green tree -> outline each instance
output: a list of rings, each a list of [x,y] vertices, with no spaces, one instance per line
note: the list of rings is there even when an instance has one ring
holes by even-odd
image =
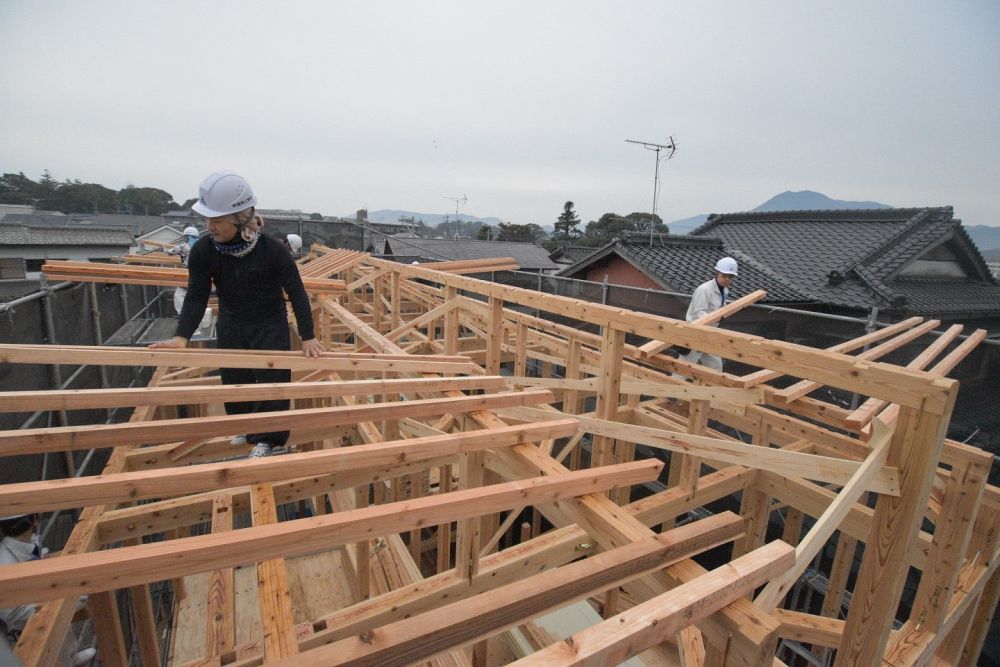
[[[186,200],[180,207],[180,209],[185,210],[191,210],[192,206],[198,201],[198,198],[191,198]]]
[[[616,213],[611,212],[603,214],[597,221],[589,221],[580,240],[581,245],[594,246],[600,246],[609,242],[622,232],[633,228],[633,221]]]
[[[574,203],[568,200],[564,205],[563,211],[559,216],[554,226],[555,230],[553,236],[557,240],[571,240],[576,238],[581,234],[577,228],[580,222],[579,217],[574,210]]]
[[[0,178],[0,203],[10,204],[29,205],[37,198],[39,184],[26,177],[22,172],[17,173],[4,173]]]
[[[309,217],[310,220],[320,221],[324,220],[322,214],[315,212],[316,213],[312,213]]]
[[[40,208],[60,211],[64,213],[102,213],[117,212],[119,204],[119,196],[117,192],[98,184],[84,183],[79,180],[71,181],[67,179],[55,189],[51,197],[44,200],[39,203]]]
[[[120,205],[131,209],[132,213],[136,215],[147,215],[158,216],[179,207],[170,194],[157,188],[145,187],[140,188],[133,185],[128,185],[118,193]]]
[[[533,223],[523,224],[515,224],[509,223],[501,223],[498,227],[498,234],[497,239],[503,241],[512,241],[536,243],[544,239],[546,235],[545,231],[538,225]]]
[[[652,220],[654,227],[654,232],[664,234],[668,232],[668,228],[659,217],[649,213],[635,212],[623,217],[616,213],[605,213],[599,220],[588,222],[583,235],[579,240],[580,244],[594,247],[603,245],[612,241],[623,232],[630,231],[638,231],[640,225],[648,223]]]
[[[653,225],[653,231],[657,233],[666,234],[669,232],[668,227],[663,222],[659,215],[643,212],[634,212],[627,215],[626,218],[637,223],[646,224],[652,221]]]

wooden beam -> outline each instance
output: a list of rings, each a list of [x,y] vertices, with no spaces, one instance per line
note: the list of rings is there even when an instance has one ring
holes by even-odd
[[[122,628],[116,596],[113,592],[107,591],[94,594],[90,596],[87,605],[87,612],[93,622],[98,652],[101,656],[102,663],[110,665],[128,665],[128,656],[124,643]]]
[[[659,449],[693,455],[723,462],[771,471],[783,475],[839,484],[846,484],[863,464],[853,461],[764,447],[705,436],[701,436],[581,416],[577,418],[586,432],[630,441]],[[899,495],[898,472],[894,469],[879,465],[868,482],[870,489],[893,495]]]
[[[206,625],[205,656],[210,658],[232,651],[235,647],[235,573],[232,567],[212,571],[209,576],[206,606]],[[214,534],[233,530],[234,508],[231,494],[218,494],[213,502],[211,527]]]
[[[306,358],[298,351],[220,351],[213,349],[186,348],[180,349],[114,348],[95,346],[66,346],[1,344],[0,349],[0,362],[14,363],[111,365],[124,366],[176,366],[226,368],[276,368],[293,370],[366,371],[405,373],[417,373],[430,372],[446,374],[480,374],[481,369],[465,357],[443,357],[439,355],[421,355],[326,352],[317,358]]]
[[[73,594],[60,599],[55,599],[41,606],[29,619],[16,646],[17,657],[28,667],[33,667],[55,663],[72,619],[78,597]],[[98,548],[98,519],[107,508],[103,506],[92,506],[83,510],[59,557],[82,553]],[[123,447],[112,452],[104,471],[114,472],[122,470],[128,448]],[[135,409],[130,417],[130,422],[139,422],[149,418],[153,412],[150,406]],[[166,369],[159,368],[154,371],[149,384],[156,385],[161,379]]]
[[[912,317],[907,319],[864,335],[827,348],[826,351],[837,353],[848,353],[889,337],[913,327],[922,322],[924,318],[918,317]],[[750,387],[782,377],[782,373],[765,369],[745,375],[741,378],[745,386]]]
[[[575,419],[563,419],[518,426],[381,442],[369,445],[295,453],[271,459],[253,459],[187,466],[156,471],[131,472],[4,485],[0,486],[0,514],[49,511],[101,503],[114,503],[197,493],[222,488],[266,483],[309,476],[389,466],[404,461],[417,462],[489,448],[570,436],[577,432],[579,425]]]
[[[40,410],[76,410],[147,405],[192,405],[202,403],[331,397],[393,393],[415,393],[454,390],[480,390],[495,391],[507,387],[506,379],[499,376],[475,376],[471,377],[435,377],[333,382],[327,381],[214,386],[208,387],[168,387],[74,390],[0,392],[0,412],[18,412]]]
[[[345,515],[333,514],[218,534],[203,535],[171,541],[28,562],[0,569],[0,605],[8,606],[127,586],[278,557],[291,557],[322,551],[369,536],[401,532],[419,526],[506,510],[527,503],[553,502],[585,493],[595,493],[620,486],[641,483],[655,479],[663,465],[656,461],[643,461],[500,484],[482,488],[359,509]]]
[[[691,323],[708,326],[715,325],[724,318],[732,315],[746,307],[764,298],[767,294],[765,290],[756,290],[692,321]],[[639,347],[642,357],[649,358],[661,352],[671,346],[671,343],[653,340]]]
[[[419,417],[493,408],[535,404],[555,401],[554,396],[548,390],[531,390],[523,392],[413,400],[402,403],[385,403],[223,416],[208,418],[189,418],[125,424],[58,427],[0,432],[0,457],[54,451],[81,450],[142,442],[159,443],[249,432],[263,432],[290,428],[299,434],[321,432],[331,426],[390,418]]]
[[[552,667],[558,665],[605,665],[618,664],[656,644],[661,643],[685,627],[706,617],[738,599],[777,573],[794,560],[792,548],[778,540],[645,602],[639,604],[631,609],[512,664],[521,667],[533,665]]]
[[[931,320],[920,325],[861,353],[854,358],[865,361],[874,361],[900,348],[932,330],[941,323],[937,320]],[[821,387],[825,383],[804,380],[784,389],[779,390],[774,393],[774,398],[779,402],[785,404],[791,403]]]
[[[600,372],[597,379],[599,383],[597,393],[595,412],[597,419],[614,420],[619,406],[622,369],[622,353],[625,336],[624,332],[616,329],[605,327],[603,331]],[[613,460],[613,451],[614,439],[604,436],[599,436],[593,440],[591,455],[591,467],[605,465]]]
[[[889,454],[889,465],[897,465],[900,471],[901,493],[900,497],[880,496],[876,504],[871,534],[868,539],[842,641],[837,654],[837,665],[869,664],[878,660],[884,652],[907,572],[901,565],[907,562],[919,531],[931,484],[957,391],[953,388],[943,416],[907,408],[901,410]]]
[[[963,329],[963,325],[957,324],[951,327],[926,348],[915,358],[906,364],[906,368],[917,370],[923,370],[957,338]],[[847,417],[846,423],[853,428],[859,429],[867,424],[884,408],[888,405],[888,401],[872,398],[866,401]]]
[[[410,664],[429,659],[446,651],[463,646],[519,624],[527,619],[589,596],[715,546],[735,537],[740,527],[740,520],[732,514],[724,514],[642,541],[596,555],[551,571],[525,578],[519,581],[371,631],[360,638],[353,637],[301,654],[297,665],[317,667],[338,664],[390,666]]]
[[[402,275],[419,278],[488,296],[497,296],[509,303],[514,303],[589,322],[596,325],[613,327],[652,339],[665,341],[740,360],[746,363],[817,381],[830,386],[891,400],[906,406],[921,408],[936,414],[944,414],[953,383],[924,373],[901,369],[885,364],[875,364],[844,355],[815,350],[798,345],[770,340],[733,331],[721,331],[715,328],[689,324],[656,315],[580,301],[575,299],[426,270],[420,266],[395,265]],[[374,266],[385,266],[387,261],[371,258]]]
[[[270,662],[298,654],[298,645],[294,629],[294,623],[284,558],[274,558],[258,562],[257,567],[258,591],[266,660]],[[253,522],[254,526],[265,526],[277,524],[277,515],[273,492],[269,484],[251,485],[251,495]]]
[[[867,490],[870,482],[881,468],[888,455],[889,446],[893,431],[876,420],[876,434],[871,442],[873,450],[869,458],[859,467],[838,494],[836,499],[816,521],[805,538],[796,548],[794,565],[770,581],[758,595],[754,602],[758,606],[768,611],[773,611],[833,534],[861,495]]]

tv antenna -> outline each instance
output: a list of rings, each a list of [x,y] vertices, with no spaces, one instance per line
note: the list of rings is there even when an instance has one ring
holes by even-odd
[[[665,150],[666,154],[665,159],[672,159],[676,151],[676,143],[672,134],[668,139],[668,144],[660,144],[653,142],[637,140],[624,140],[628,143],[638,144],[647,149],[655,152],[654,189],[653,188],[652,217],[649,223],[649,229],[652,242],[652,235],[655,224],[655,220],[659,187],[659,180],[658,176],[659,164],[661,157],[660,152]]]
[[[443,197],[445,198],[454,201],[456,207],[455,214],[457,218],[459,214],[459,204],[465,205],[467,201],[467,197],[464,193],[461,197]]]

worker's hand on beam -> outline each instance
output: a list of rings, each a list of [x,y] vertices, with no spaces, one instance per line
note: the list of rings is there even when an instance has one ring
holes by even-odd
[[[188,344],[188,340],[180,336],[176,336],[168,340],[155,342],[149,345],[150,348],[168,349],[171,348],[186,348]]]
[[[322,344],[315,338],[303,341],[302,342],[301,348],[304,356],[318,358],[325,350]]]

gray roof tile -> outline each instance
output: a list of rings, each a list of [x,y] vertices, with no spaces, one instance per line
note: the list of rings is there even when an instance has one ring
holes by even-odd
[[[0,223],[0,244],[8,245],[91,246],[115,246],[128,247],[133,244],[133,236],[128,230],[99,228],[34,227],[34,226]]]

